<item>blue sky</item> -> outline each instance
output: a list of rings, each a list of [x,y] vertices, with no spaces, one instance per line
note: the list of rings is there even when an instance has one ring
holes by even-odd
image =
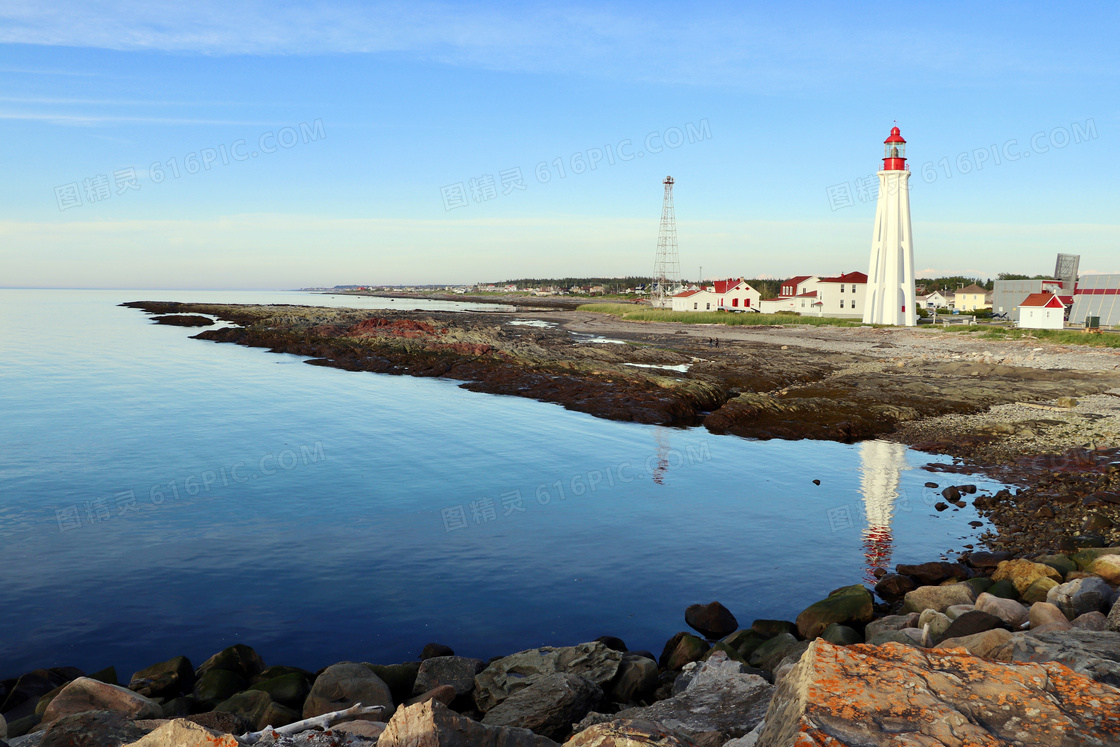
[[[278,288],[345,283],[457,283],[525,276],[642,274],[652,271],[664,175],[674,175],[682,270],[689,276],[784,276],[866,269],[874,211],[864,180],[875,175],[885,137],[896,120],[909,143],[916,263],[926,274],[1048,272],[1058,251],[1082,253],[1082,272],[1120,272],[1120,43],[1120,4],[824,4],[518,3],[195,2],[68,0],[6,0],[0,7],[0,185],[0,287]]]

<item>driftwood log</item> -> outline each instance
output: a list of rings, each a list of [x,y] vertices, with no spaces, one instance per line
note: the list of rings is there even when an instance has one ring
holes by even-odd
[[[245,744],[256,744],[266,735],[271,734],[278,736],[289,736],[312,729],[327,730],[333,725],[356,719],[362,716],[378,714],[384,710],[384,706],[364,706],[360,702],[349,708],[306,719],[278,728],[267,726],[259,731],[246,733],[239,738]]]

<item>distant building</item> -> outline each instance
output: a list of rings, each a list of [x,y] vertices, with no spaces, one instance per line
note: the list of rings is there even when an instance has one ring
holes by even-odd
[[[1078,281],[1073,294],[1072,307],[1069,317],[1070,321],[1076,323],[1084,323],[1086,317],[1092,316],[1099,317],[1099,323],[1103,326],[1120,324],[1120,274],[1103,274],[1099,275],[1083,275]]]
[[[849,272],[836,277],[822,278],[817,284],[817,297],[819,304],[816,309],[819,316],[846,318],[863,318],[863,314],[867,288],[868,276],[861,272]]]
[[[1019,304],[1019,327],[1030,329],[1064,329],[1065,313],[1067,306],[1058,296],[1051,293],[1033,293]]]
[[[949,308],[951,302],[939,291],[934,291],[923,296],[917,296],[916,300],[920,308],[924,308],[927,310],[934,310],[940,308]]]
[[[955,292],[953,302],[954,308],[960,311],[973,311],[991,308],[991,302],[986,303],[987,290],[976,284],[972,284]]]
[[[1071,287],[1067,289],[1063,287],[1062,281],[1051,279],[1037,279],[1033,280],[996,280],[994,286],[992,309],[993,313],[1006,315],[1011,321],[1019,321],[1019,307],[1024,300],[1033,294],[1043,293],[1060,294],[1070,294],[1075,290]]]
[[[676,311],[711,311],[715,310],[736,311],[758,311],[761,293],[740,278],[716,281],[711,285],[701,289],[684,291],[672,296],[672,309]]]

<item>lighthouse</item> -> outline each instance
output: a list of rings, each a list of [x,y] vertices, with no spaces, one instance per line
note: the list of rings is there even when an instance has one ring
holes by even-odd
[[[915,306],[915,282],[908,185],[910,174],[906,164],[905,150],[906,142],[901,136],[898,127],[894,127],[884,143],[883,169],[878,171],[879,187],[863,318],[864,323],[903,326],[915,326],[917,317]]]

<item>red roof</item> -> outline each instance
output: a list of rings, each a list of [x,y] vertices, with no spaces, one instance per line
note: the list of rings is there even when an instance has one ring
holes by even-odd
[[[797,276],[782,283],[782,287],[792,287],[792,292],[795,293],[798,285],[806,280],[807,280],[814,276]]]
[[[1059,300],[1066,306],[1071,306],[1073,302],[1073,296],[1058,296]]]
[[[811,297],[815,298],[817,295],[817,291],[814,290],[806,293],[800,294],[794,297],[800,298]]]
[[[690,291],[685,291],[681,293],[675,294],[673,297],[685,298],[695,294],[701,292],[700,290],[688,290]]]
[[[899,128],[896,126],[891,129],[890,136],[883,142],[888,143],[893,143],[898,142],[905,143],[906,141],[901,137]]]
[[[1065,306],[1058,297],[1050,293],[1031,293],[1024,301],[1020,303],[1020,307],[1064,308]]]
[[[828,278],[822,278],[819,282],[836,283],[845,283],[866,284],[868,279],[867,275],[861,272],[849,272],[840,276]]]
[[[720,294],[725,294],[738,285],[743,282],[743,278],[733,279],[715,281],[714,283],[715,293]]]

